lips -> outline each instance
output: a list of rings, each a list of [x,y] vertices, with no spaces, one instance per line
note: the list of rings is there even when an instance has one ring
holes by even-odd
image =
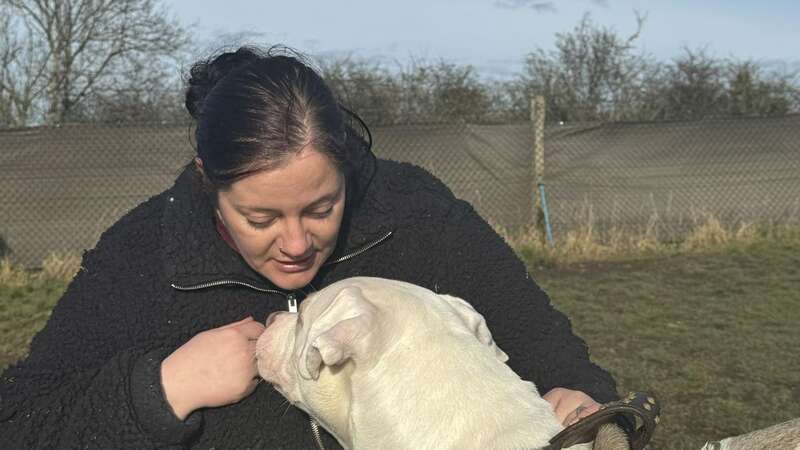
[[[316,253],[312,252],[305,258],[297,260],[281,260],[275,259],[273,261],[279,270],[286,273],[292,273],[301,272],[309,269],[313,266],[315,259],[315,254]]]

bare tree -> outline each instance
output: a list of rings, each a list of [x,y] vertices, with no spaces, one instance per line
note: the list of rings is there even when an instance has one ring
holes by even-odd
[[[491,107],[491,97],[487,85],[479,79],[473,67],[469,65],[460,65],[442,61],[434,66],[432,72],[434,108],[433,112],[438,120],[450,122],[482,122],[487,120]]]
[[[377,63],[355,58],[350,55],[343,57],[329,57],[320,60],[320,68],[325,79],[338,98],[345,106],[361,115],[367,122],[374,125],[385,124],[392,124],[400,122],[400,109],[401,88],[395,77],[384,67]]]
[[[44,119],[48,123],[58,123],[69,119],[71,114],[82,101],[108,87],[105,83],[115,73],[124,72],[135,61],[156,61],[160,58],[172,56],[187,43],[185,32],[176,21],[169,18],[165,10],[153,0],[0,0],[0,5],[7,7],[22,23],[19,38],[25,41],[41,43],[32,73],[44,72],[47,81],[44,97],[47,106]]]
[[[636,13],[637,30],[625,39],[613,30],[596,25],[587,14],[571,32],[556,34],[556,50],[548,51],[539,48],[528,56],[524,72],[518,80],[509,87],[516,91],[511,94],[514,106],[524,118],[527,114],[530,96],[538,94],[545,95],[548,103],[549,117],[554,120],[569,121],[618,120],[635,118],[641,111],[639,104],[642,100],[642,86],[650,82],[658,71],[658,64],[645,54],[637,53],[634,45],[639,36],[646,18]]]
[[[696,119],[723,114],[727,109],[727,103],[724,67],[721,61],[710,56],[705,48],[696,49],[684,48],[684,53],[667,66],[659,88],[655,93],[662,102],[656,118],[661,119]]]
[[[39,113],[38,109],[43,105],[38,100],[46,87],[45,55],[40,50],[39,41],[20,38],[20,34],[26,34],[30,31],[25,29],[26,25],[12,16],[10,9],[0,3],[0,126],[21,126],[27,124]]]
[[[413,58],[407,65],[399,65],[399,70],[395,78],[400,89],[399,104],[401,108],[400,115],[404,123],[433,123],[480,122],[485,121],[490,104],[489,88],[478,77],[473,67],[469,65],[461,65],[443,60],[432,62],[421,59]]]
[[[788,73],[765,73],[764,69],[756,63],[748,60],[744,61],[731,62],[727,64],[728,92],[728,112],[732,115],[781,115],[797,109],[796,99],[800,90],[794,82],[795,75]]]
[[[473,68],[468,65],[460,65],[442,60],[434,62],[414,58],[407,64],[398,63],[393,71],[375,61],[356,60],[349,56],[344,58],[329,58],[321,63],[323,75],[343,103],[360,114],[371,124],[480,122],[489,120],[493,111],[493,99],[489,85],[481,81]]]
[[[91,94],[86,96],[82,102],[74,107],[70,114],[70,121],[116,124],[189,124],[190,117],[184,107],[184,87],[178,72],[178,68],[166,63],[159,67],[156,61],[147,62],[141,61],[133,61],[124,74],[118,74],[105,78],[102,89],[97,89]]]
[[[707,117],[739,115],[754,116],[777,115],[789,113],[798,109],[796,98],[800,90],[792,74],[769,71],[754,61],[730,61],[711,56],[705,48],[695,49],[684,48],[683,54],[664,66],[659,82],[649,90],[654,119],[698,119]]]

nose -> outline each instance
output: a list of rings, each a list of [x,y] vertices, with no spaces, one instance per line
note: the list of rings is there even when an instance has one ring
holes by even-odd
[[[279,247],[282,253],[292,258],[299,259],[307,256],[311,248],[311,244],[308,233],[299,218],[288,218],[285,222],[285,227],[281,237],[281,241]]]

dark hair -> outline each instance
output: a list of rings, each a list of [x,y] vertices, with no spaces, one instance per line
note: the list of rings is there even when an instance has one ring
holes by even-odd
[[[354,114],[340,106],[334,95],[318,73],[296,52],[285,47],[273,47],[266,51],[246,46],[194,64],[190,72],[185,103],[187,109],[196,122],[195,136],[198,156],[202,160],[205,180],[212,190],[219,190],[250,174],[280,166],[291,155],[295,154],[310,144],[327,156],[348,179],[348,183],[363,162],[365,153],[370,155],[371,140],[366,143],[347,120],[354,119],[368,136],[369,132],[364,123]]]

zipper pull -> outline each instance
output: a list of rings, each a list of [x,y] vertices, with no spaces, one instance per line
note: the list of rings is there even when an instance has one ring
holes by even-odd
[[[287,295],[287,301],[288,311],[294,313],[298,312],[297,311],[297,301],[295,293],[291,293]]]

